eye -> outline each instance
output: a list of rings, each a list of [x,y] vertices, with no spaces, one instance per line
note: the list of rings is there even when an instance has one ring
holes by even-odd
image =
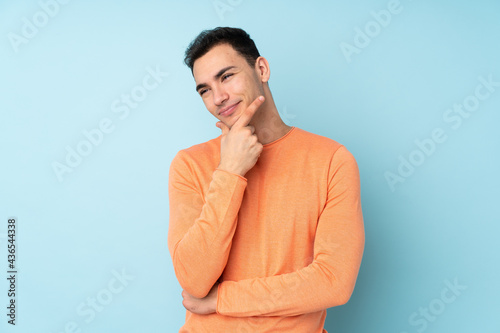
[[[208,91],[208,89],[201,89],[199,92],[200,96],[203,96],[204,93]]]
[[[231,73],[229,73],[222,76],[222,81],[223,81],[232,76],[234,74]]]

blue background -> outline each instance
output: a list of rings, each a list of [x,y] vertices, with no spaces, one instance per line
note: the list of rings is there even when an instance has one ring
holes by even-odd
[[[195,1],[73,1],[55,6],[53,1],[0,1],[0,134],[1,138],[0,249],[2,276],[7,270],[6,234],[8,217],[18,218],[18,273],[17,326],[7,325],[7,280],[1,278],[1,332],[70,332],[72,325],[83,332],[177,332],[184,321],[181,293],[167,249],[169,164],[177,151],[221,134],[196,92],[189,69],[183,65],[184,49],[201,30],[218,26],[236,26],[247,30],[271,65],[271,91],[285,123],[331,138],[345,145],[355,155],[360,169],[366,236],[365,252],[354,294],[347,305],[329,309],[325,328],[330,332],[500,332],[499,234],[500,86],[478,89],[489,94],[466,119],[445,121],[448,110],[474,94],[482,79],[500,82],[500,1],[399,1],[398,12],[382,25],[373,18],[392,5],[390,1],[251,1],[247,0]],[[74,150],[86,140],[83,132],[97,128],[102,120],[109,119],[113,127],[71,171],[58,178],[53,163],[66,164],[67,146]],[[125,94],[138,93],[148,69],[168,73],[127,116],[112,107]],[[447,138],[424,155],[414,141],[428,142],[436,128]],[[386,178],[388,172],[398,176],[401,161],[412,158],[416,165],[391,186]],[[373,36],[351,56],[342,51],[342,45],[360,46],[359,29]],[[100,300],[99,312],[87,304],[92,298]],[[456,283],[462,287],[454,293],[448,285]],[[27,22],[40,25],[30,31]]]

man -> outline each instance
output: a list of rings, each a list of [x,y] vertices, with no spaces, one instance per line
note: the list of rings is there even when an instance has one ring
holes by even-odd
[[[344,304],[350,297],[355,284],[364,248],[364,235],[358,167],[354,158],[345,147],[333,140],[286,124],[281,120],[269,88],[270,69],[267,60],[262,57],[246,32],[233,28],[218,28],[202,32],[186,50],[185,61],[192,71],[197,90],[209,112],[219,120],[216,124],[222,131],[219,137],[179,151],[172,161],[169,176],[170,217],[168,243],[176,275],[183,289],[183,305],[187,309],[185,325],[178,332],[284,332],[323,333],[327,308]]]

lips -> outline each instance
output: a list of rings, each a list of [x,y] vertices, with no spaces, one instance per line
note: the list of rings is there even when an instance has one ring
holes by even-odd
[[[221,116],[229,116],[233,113],[237,106],[240,102],[238,102],[225,108],[220,111],[219,114]]]

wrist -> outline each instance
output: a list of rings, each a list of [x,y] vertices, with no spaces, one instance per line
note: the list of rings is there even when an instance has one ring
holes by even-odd
[[[233,167],[233,168],[225,166],[226,165],[220,164],[219,164],[217,168],[218,169],[222,170],[235,174],[242,176],[244,176],[244,172],[238,169]]]

